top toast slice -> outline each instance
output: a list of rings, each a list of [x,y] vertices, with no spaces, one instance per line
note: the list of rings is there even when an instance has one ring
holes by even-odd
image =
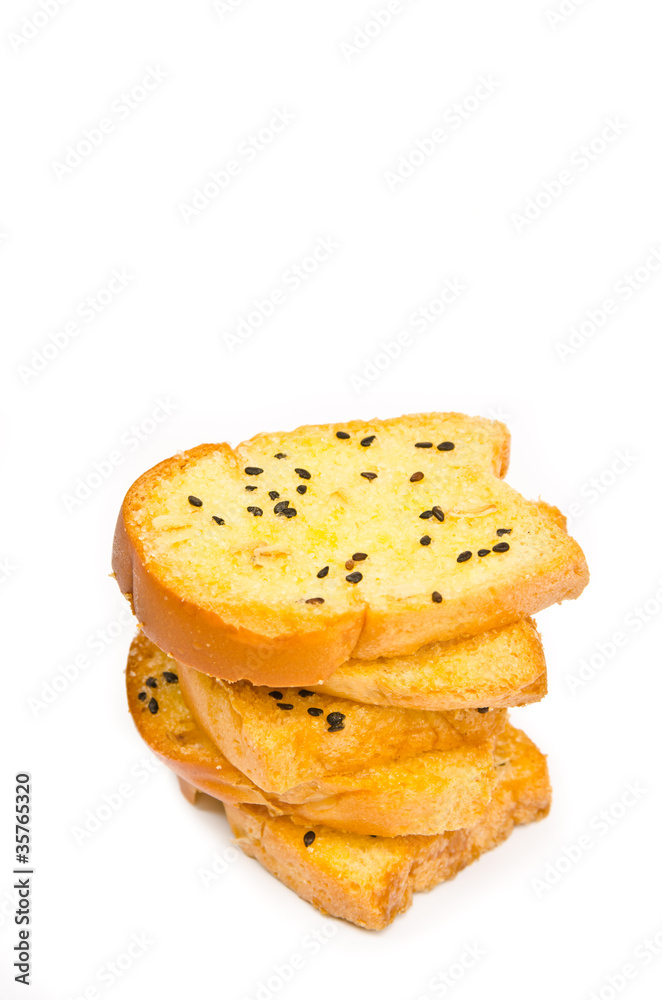
[[[311,684],[324,679],[351,657],[368,659],[411,652],[428,642],[464,637],[511,622],[581,592],[588,575],[582,551],[545,510],[527,501],[496,477],[506,469],[509,437],[502,424],[453,414],[429,414],[379,421],[302,428],[289,434],[261,434],[234,450],[225,444],[201,446],[167,460],[142,476],[128,492],[118,521],[112,564],[122,592],[131,598],[146,635],[181,663],[228,680],[246,679],[258,684]]]

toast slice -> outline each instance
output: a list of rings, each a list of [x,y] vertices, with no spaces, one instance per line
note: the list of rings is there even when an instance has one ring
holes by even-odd
[[[351,657],[366,659],[410,653],[431,642],[453,640],[507,624],[581,592],[589,578],[583,554],[550,514],[524,499],[494,475],[504,470],[509,439],[502,424],[450,414],[429,414],[383,421],[303,428],[289,434],[259,435],[234,450],[227,445],[203,445],[168,459],[142,476],[129,490],[117,524],[112,564],[120,589],[130,599],[147,636],[181,663],[227,680],[246,679],[257,684],[305,685],[324,680]]]
[[[507,716],[504,709],[481,712],[472,709],[445,713],[370,705],[300,688],[274,688],[254,686],[245,681],[230,683],[178,664],[177,671],[185,700],[197,722],[228,760],[265,791],[280,795],[301,784],[331,775],[346,774],[431,751],[455,750],[491,739],[503,730]]]
[[[498,740],[496,750],[498,780],[492,800],[478,822],[472,827],[431,837],[372,838],[337,832],[316,824],[307,831],[286,817],[270,817],[266,809],[254,806],[225,806],[228,820],[242,850],[256,859],[287,886],[322,912],[369,929],[381,929],[411,905],[413,892],[430,890],[439,883],[454,877],[456,873],[507,838],[515,826],[542,819],[550,810],[551,792],[545,758],[522,732],[509,726]]]
[[[388,837],[414,833],[427,835],[474,824],[487,807],[495,787],[494,738],[452,750],[429,752],[345,774],[329,775],[302,783],[277,797],[263,790],[228,760],[196,723],[184,699],[172,662],[145,637],[140,635],[134,640],[129,655],[126,674],[128,702],[133,719],[146,744],[177,774],[195,787],[227,803],[263,804],[271,815],[289,814],[295,822],[306,824],[318,822],[336,829]]]
[[[526,618],[513,624],[460,641],[435,643],[422,647],[416,653],[372,660],[352,659],[338,668],[331,676],[315,689],[339,697],[376,705],[386,705],[435,711],[466,710],[488,707],[494,709],[525,705],[541,700],[547,693],[546,663],[540,636],[532,619]]]

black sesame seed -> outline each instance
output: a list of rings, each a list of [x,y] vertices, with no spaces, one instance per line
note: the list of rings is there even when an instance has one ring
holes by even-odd
[[[262,474],[264,470],[258,467],[246,467],[244,471],[248,475],[254,476]]]
[[[292,706],[294,705],[289,703],[277,702],[277,707],[282,710],[292,710],[294,706]]]
[[[353,572],[346,576],[346,581],[354,584],[360,582],[363,578],[361,572]]]
[[[424,473],[420,471],[418,471],[413,474],[410,478],[410,482],[418,482],[423,480],[424,478]]]
[[[345,728],[343,723],[339,723],[328,728],[327,732],[337,732],[342,730]]]
[[[489,549],[480,549],[476,552],[479,557],[483,557],[489,554],[491,550]]]
[[[255,516],[263,516],[263,510],[256,506],[249,506],[246,510]]]
[[[342,431],[338,431],[335,436],[339,439],[343,440],[348,439],[350,438],[350,434],[346,432]]]
[[[298,691],[298,695],[305,698],[310,697],[314,695],[314,692],[311,691],[306,689],[302,689]]]
[[[307,710],[309,715],[316,717],[323,715],[323,710],[316,707],[312,707]]]
[[[283,511],[282,510],[282,515],[288,518],[291,518],[297,515],[297,510],[290,507]]]
[[[432,442],[419,442],[415,444],[415,447],[420,448],[432,448],[433,446]]]
[[[482,714],[486,713],[489,711],[489,707],[481,707],[483,708],[478,708],[477,711]]]
[[[138,694],[138,699],[142,701],[144,701],[147,697],[147,696],[146,692],[142,691]]]
[[[306,603],[316,605],[320,605],[324,603],[324,599],[321,597],[315,597],[306,600]]]
[[[224,519],[218,516],[213,515],[215,516],[212,516],[212,520],[219,525],[224,525],[225,523]]]
[[[253,491],[257,490],[257,487],[252,485],[247,485],[246,487],[245,485],[245,490],[249,491]]]
[[[443,599],[441,594],[439,592],[435,591],[432,594],[432,601],[435,603],[441,603]]]
[[[307,470],[300,468],[295,468],[294,470],[302,479],[309,480],[311,479],[311,474]]]
[[[157,682],[155,678],[150,676],[146,679],[145,683],[148,687],[153,688],[157,688]]]
[[[337,712],[331,712],[327,717],[327,722],[332,726],[338,725],[343,722],[346,717],[343,713]]]
[[[510,547],[507,542],[501,542],[492,547],[492,552],[502,553],[508,551]]]
[[[308,831],[304,834],[303,841],[305,846],[307,847],[311,846],[314,841],[316,837],[315,831]]]
[[[421,545],[426,546],[430,545],[432,538],[428,535],[424,535],[419,540]]]
[[[287,457],[288,456],[284,453],[278,453],[274,455],[274,458],[279,459],[283,459]]]
[[[427,510],[423,512],[418,516],[422,519],[428,519],[432,517],[433,517],[433,511],[431,510]]]
[[[377,478],[377,474],[372,472],[363,472],[359,474],[364,478],[365,478],[369,481],[371,481]]]
[[[171,671],[165,671],[161,674],[168,684],[177,683],[179,679],[177,674]]]
[[[325,566],[317,573],[317,577],[319,578],[323,578],[327,576],[329,571],[329,566]]]
[[[275,690],[269,692],[269,696],[277,700],[281,700],[283,696],[282,692]]]
[[[376,435],[372,435],[364,438],[360,441],[361,447],[368,447],[372,444],[375,439]]]
[[[462,552],[457,558],[457,562],[464,562],[470,559],[472,555],[472,552],[467,550]]]
[[[271,500],[275,500],[279,498],[280,494],[277,491],[273,490],[269,491],[268,495]]]
[[[301,484],[296,488],[298,493],[303,495],[304,494],[305,494],[307,490],[307,486],[303,484]]]
[[[444,512],[439,506],[435,506],[432,508],[432,512],[435,518],[440,522],[444,522]]]
[[[512,532],[512,528],[507,529],[499,528],[501,529],[497,529],[496,533],[498,537],[502,537],[505,534],[509,534]]]
[[[363,561],[368,558],[367,553],[357,552],[353,554],[352,559],[357,562]]]
[[[288,508],[289,504],[289,500],[283,500],[276,504],[274,508],[274,513],[280,514]]]
[[[153,696],[148,703],[148,708],[151,714],[156,714],[159,708],[157,700]]]
[[[455,444],[449,441],[446,441],[441,443],[437,446],[437,450],[442,451],[450,451],[455,448]]]
[[[194,496],[190,495],[188,498],[188,502],[195,507],[202,507],[203,501],[198,498]]]

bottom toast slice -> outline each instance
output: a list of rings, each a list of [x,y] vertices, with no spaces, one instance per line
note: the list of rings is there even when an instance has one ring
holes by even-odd
[[[443,881],[453,878],[457,872],[506,839],[517,825],[539,820],[549,812],[551,791],[545,757],[524,733],[509,725],[497,742],[496,757],[498,780],[494,795],[480,821],[472,827],[432,836],[405,836],[390,838],[341,833],[322,826],[303,828],[284,816],[272,817],[265,808],[254,805],[226,805],[226,813],[232,829],[244,853],[255,858],[282,882],[325,914],[343,918],[366,929],[382,929],[411,905],[413,892],[428,890]]]

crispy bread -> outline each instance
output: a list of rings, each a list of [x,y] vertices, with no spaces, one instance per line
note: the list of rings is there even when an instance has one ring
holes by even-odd
[[[546,666],[541,640],[534,622],[527,617],[516,623],[463,640],[430,644],[411,654],[372,660],[352,659],[340,667],[316,689],[336,696],[372,704],[445,711],[454,709],[501,708],[526,705],[541,700],[547,692]]]
[[[426,891],[441,882],[451,878],[464,867],[506,839],[516,825],[542,819],[549,810],[551,794],[545,758],[522,732],[509,726],[498,741],[496,753],[498,780],[492,800],[479,821],[473,827],[431,837],[374,838],[341,833],[316,825],[306,830],[286,817],[270,817],[266,809],[253,806],[226,806],[227,817],[241,848],[289,887],[324,913],[343,918],[365,928],[380,930],[411,905],[413,891]],[[311,844],[310,832],[315,834]]]
[[[274,688],[254,686],[245,681],[230,683],[178,664],[177,671],[185,700],[197,722],[228,760],[264,790],[279,795],[296,786],[327,775],[344,774],[433,750],[452,750],[489,739],[503,730],[506,713],[504,709],[481,712],[471,709],[445,713],[370,705],[300,688]]]
[[[496,781],[493,739],[453,750],[429,752],[371,767],[354,773],[331,775],[302,783],[277,797],[265,792],[228,761],[196,723],[184,699],[171,661],[144,636],[137,636],[131,647],[126,672],[129,707],[139,732],[154,752],[177,774],[201,790],[227,803],[249,803],[265,805],[271,815],[289,814],[298,823],[319,822],[339,830],[376,835],[431,834],[475,824],[490,800]]]
[[[142,476],[127,493],[118,522],[112,563],[120,589],[130,598],[147,635],[181,663],[228,680],[246,679],[259,684],[305,685],[324,680],[351,657],[366,659],[410,653],[427,643],[460,638],[509,623],[581,592],[589,577],[584,556],[549,513],[524,499],[496,477],[504,471],[509,438],[503,424],[451,414],[428,414],[391,420],[302,428],[289,434],[259,435],[234,450],[227,445],[203,445],[167,460]]]

